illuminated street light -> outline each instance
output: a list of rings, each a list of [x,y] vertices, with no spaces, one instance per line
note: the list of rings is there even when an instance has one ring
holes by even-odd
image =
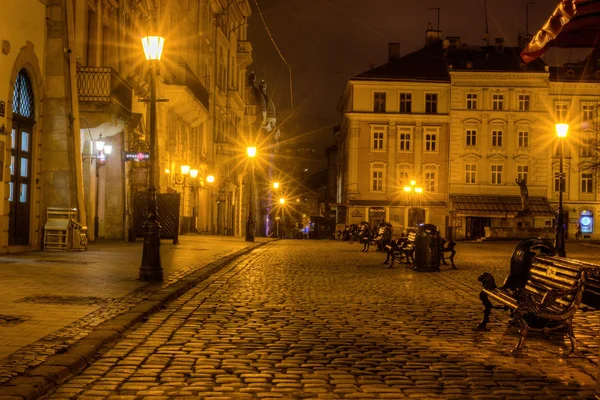
[[[280,183],[278,182],[273,182],[273,188],[275,189],[279,189],[280,185]]]
[[[403,191],[410,195],[409,221],[408,221],[407,225],[410,226],[410,222],[412,222],[415,220],[414,211],[414,199],[415,193],[418,194],[422,194],[423,192],[423,188],[418,186],[416,186],[416,180],[411,180],[410,185],[404,186]]]
[[[285,198],[280,198],[279,201],[279,203],[283,205],[284,203],[285,205]]]
[[[208,183],[213,183],[215,181],[215,177],[212,175],[208,175],[206,180],[207,180]]]
[[[257,147],[247,147],[247,154],[250,159],[252,175],[250,176],[249,193],[249,204],[248,215],[246,223],[246,235],[245,240],[249,242],[254,242],[254,227],[253,206],[252,204],[253,200],[253,189],[254,169],[254,165],[253,160],[257,153]]]
[[[150,96],[149,100],[150,106],[149,115],[150,157],[147,218],[143,226],[144,238],[142,260],[139,272],[139,277],[140,281],[163,282],[163,271],[161,263],[160,248],[160,232],[161,228],[158,219],[158,214],[155,175],[156,171],[157,155],[156,123],[157,115],[156,105],[157,101],[156,88],[156,64],[161,58],[164,45],[164,38],[157,36],[147,36],[141,39],[146,59],[150,62],[151,66],[150,77]]]
[[[558,179],[559,185],[559,205],[556,219],[555,242],[555,247],[559,256],[566,257],[565,242],[565,226],[563,210],[564,173],[563,168],[564,146],[564,142],[569,129],[569,124],[563,123],[558,123],[555,127],[557,136],[559,140],[559,175]]]

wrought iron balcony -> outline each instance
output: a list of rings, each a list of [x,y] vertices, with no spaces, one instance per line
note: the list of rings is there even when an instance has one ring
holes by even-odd
[[[93,108],[106,107],[117,113],[122,114],[127,117],[131,117],[132,101],[132,86],[113,69],[109,67],[87,67],[83,66],[77,68],[77,84],[79,100],[80,103],[91,103]]]

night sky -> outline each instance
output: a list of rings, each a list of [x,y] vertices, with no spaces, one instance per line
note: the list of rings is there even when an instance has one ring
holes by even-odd
[[[463,44],[482,45],[485,31],[484,0],[422,0],[418,1],[398,0],[249,0],[253,10],[250,20],[249,39],[253,46],[253,63],[250,67],[257,75],[258,81],[264,80],[277,109],[278,123],[285,138],[299,137],[298,146],[308,144],[320,151],[334,143],[332,128],[341,119],[336,107],[346,83],[352,76],[369,69],[371,65],[380,65],[387,62],[388,42],[400,42],[402,56],[424,46],[425,31],[430,21],[437,28],[438,12],[434,8],[440,7],[440,27],[443,37],[460,35]],[[506,46],[516,46],[517,32],[525,30],[526,3],[533,3],[527,0],[487,0],[490,45],[496,37],[504,37]],[[529,31],[532,35],[540,28],[555,8],[557,0],[540,0],[529,5]],[[270,40],[255,4],[260,7],[267,26],[283,56],[292,69],[294,111],[292,114],[289,85],[289,70]],[[543,58],[550,64],[556,64],[556,50]],[[577,61],[568,53],[560,62]],[[560,57],[571,50],[561,50]]]

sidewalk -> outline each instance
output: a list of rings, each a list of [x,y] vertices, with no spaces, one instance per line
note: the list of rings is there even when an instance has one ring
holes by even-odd
[[[34,252],[0,255],[0,269],[2,276],[0,283],[0,385],[24,370],[38,365],[49,356],[63,351],[77,341],[92,332],[93,328],[106,321],[131,309],[161,290],[168,296],[181,289],[177,284],[192,273],[218,267],[218,261],[230,262],[233,258],[271,240],[257,237],[255,243],[244,242],[244,238],[202,235],[188,235],[179,237],[180,245],[173,245],[171,241],[164,240],[161,244],[161,255],[164,278],[163,284],[149,284],[138,280],[142,251],[142,242],[108,242],[92,243],[86,252]],[[196,279],[203,279],[199,274]]]

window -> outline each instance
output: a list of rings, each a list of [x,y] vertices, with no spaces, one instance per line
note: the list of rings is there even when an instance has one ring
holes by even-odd
[[[438,95],[435,93],[427,93],[425,96],[426,104],[426,108],[425,112],[428,113],[432,114],[433,113],[437,113],[437,107]]]
[[[567,104],[556,104],[555,107],[555,117],[558,122],[565,122],[567,119]]]
[[[477,110],[477,94],[475,93],[467,93],[466,96],[466,108],[469,110]]]
[[[424,190],[430,192],[435,192],[436,190],[436,171],[430,170],[429,171],[425,171],[425,179],[424,181],[425,185]]]
[[[473,147],[477,145],[476,141],[477,137],[477,131],[474,129],[470,129],[466,130],[466,146],[469,147]]]
[[[402,152],[411,152],[411,148],[412,128],[399,128],[398,131],[398,143],[399,145],[398,150]]]
[[[584,122],[588,122],[593,121],[594,117],[594,112],[595,108],[594,108],[593,104],[583,104],[582,107],[582,121]]]
[[[385,113],[386,111],[386,92],[375,92],[374,95],[374,107],[373,111],[376,113]]]
[[[466,164],[465,167],[465,183],[468,184],[475,184],[476,182],[476,176],[477,168],[476,164]]]
[[[400,101],[399,112],[402,113],[411,113],[412,111],[412,94],[410,93],[400,93]]]
[[[384,165],[379,163],[375,163],[377,164],[372,164],[371,169],[371,191],[378,192],[383,191],[384,175]]]
[[[529,146],[529,132],[526,130],[519,130],[518,133],[518,147],[521,148],[528,148]]]
[[[385,151],[385,137],[386,131],[385,127],[381,126],[372,126],[371,129],[371,138],[372,136],[371,145],[371,150],[380,151]]]
[[[522,94],[518,95],[518,110],[521,111],[529,111],[530,109],[530,95],[526,94]]]
[[[593,192],[593,177],[592,173],[582,173],[581,176],[581,193],[588,194],[592,194]]]
[[[499,111],[503,110],[504,96],[503,94],[493,94],[492,97],[492,109],[498,111]]]
[[[566,184],[565,180],[564,173],[562,179],[559,172],[555,172],[554,175],[554,192],[558,193],[560,189],[559,189],[562,185],[562,191],[564,194],[566,188]]]
[[[582,144],[580,148],[580,157],[592,157],[593,140],[593,139],[588,138],[584,138],[583,140],[582,138]]]
[[[494,184],[502,184],[502,176],[503,166],[498,164],[494,165],[491,165],[492,179],[491,183]]]
[[[528,166],[524,165],[518,165],[517,168],[517,178],[519,181],[523,180],[526,184],[528,180]]]
[[[397,185],[400,189],[400,190],[406,185],[408,185],[411,175],[412,177],[413,166],[409,164],[401,164],[397,166]]]
[[[424,151],[427,152],[438,152],[437,139],[438,141],[438,128],[428,128],[427,126],[424,130],[425,146]]]
[[[493,130],[492,133],[492,146],[495,147],[502,147],[503,143],[503,132],[500,130]]]

